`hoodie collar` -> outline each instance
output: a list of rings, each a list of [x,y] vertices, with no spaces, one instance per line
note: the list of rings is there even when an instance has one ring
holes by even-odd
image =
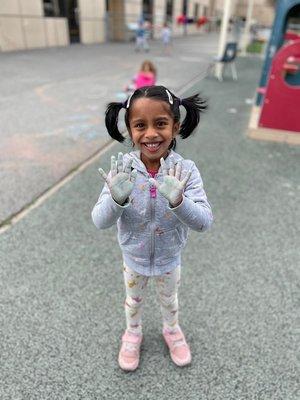
[[[133,158],[133,161],[132,168],[137,169],[137,170],[142,172],[147,173],[146,167],[144,163],[141,161],[140,156],[140,150],[139,150],[128,153],[130,154],[128,155]],[[180,155],[172,150],[171,149],[168,155],[165,160],[166,164],[166,165],[169,169],[170,165],[170,155],[172,154],[174,158],[175,164],[175,166],[178,162],[178,161],[183,159]],[[162,173],[161,168],[160,166],[158,173]]]

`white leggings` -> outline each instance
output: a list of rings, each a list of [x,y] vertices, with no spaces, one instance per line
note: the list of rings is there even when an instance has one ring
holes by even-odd
[[[132,332],[137,333],[142,333],[142,309],[145,296],[145,292],[149,277],[137,273],[124,264],[124,278],[126,291],[125,310],[127,329]],[[164,327],[171,331],[178,329],[178,298],[177,294],[180,283],[180,265],[172,271],[159,276],[155,276],[154,278],[156,282],[161,309]]]

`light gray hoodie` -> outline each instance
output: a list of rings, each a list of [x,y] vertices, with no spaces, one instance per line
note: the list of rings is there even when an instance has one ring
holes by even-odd
[[[156,197],[150,197],[150,191],[149,174],[140,158],[140,151],[135,151],[124,155],[124,163],[133,158],[132,168],[138,171],[136,182],[128,204],[121,206],[112,199],[106,183],[92,212],[92,219],[98,229],[107,229],[117,222],[119,244],[121,248],[125,264],[136,272],[146,276],[159,275],[170,271],[181,264],[181,250],[186,244],[189,228],[196,231],[203,232],[211,226],[213,219],[211,208],[207,200],[200,174],[194,162],[190,160],[184,160],[178,153],[171,151],[165,161],[169,169],[169,155],[173,153],[175,164],[181,159],[183,176],[191,169],[192,173],[184,191],[183,201],[178,207],[171,208],[167,200],[157,191]],[[155,177],[158,182],[162,182],[163,178],[161,167]]]

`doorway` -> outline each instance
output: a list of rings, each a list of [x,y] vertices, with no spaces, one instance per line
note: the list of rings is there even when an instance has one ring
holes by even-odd
[[[80,41],[79,18],[78,0],[43,0],[44,12],[45,17],[61,17],[66,18],[68,22],[69,34],[70,43],[77,43]]]

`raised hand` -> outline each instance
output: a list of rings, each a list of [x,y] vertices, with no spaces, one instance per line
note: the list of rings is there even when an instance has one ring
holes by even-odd
[[[170,165],[169,172],[164,159],[161,157],[160,161],[163,173],[163,181],[161,184],[153,178],[149,178],[149,182],[157,187],[158,191],[168,200],[172,207],[176,207],[182,202],[184,189],[191,175],[191,171],[188,171],[183,179],[181,181],[182,169],[182,164],[180,160],[175,167],[174,158],[171,154],[170,157]]]
[[[99,168],[99,172],[108,185],[111,195],[115,202],[122,206],[125,203],[131,193],[132,192],[137,175],[137,171],[135,169],[131,171],[131,166],[134,159],[130,159],[128,163],[124,166],[123,159],[123,153],[120,152],[119,151],[117,161],[114,155],[111,158],[111,174],[109,178],[102,168]]]

